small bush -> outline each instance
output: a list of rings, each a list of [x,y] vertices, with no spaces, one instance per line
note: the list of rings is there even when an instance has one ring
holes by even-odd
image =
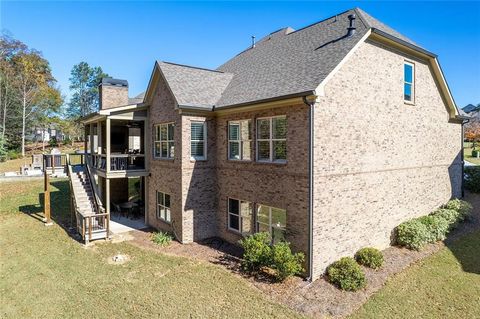
[[[244,250],[242,264],[242,268],[246,271],[258,271],[262,267],[266,266],[270,266],[271,262],[272,249],[270,245],[270,234],[265,232],[260,232],[249,236],[241,240],[240,243]]]
[[[458,222],[460,214],[458,211],[450,209],[440,208],[442,209],[438,209],[431,214],[431,216],[434,216],[438,218],[442,218],[448,223],[449,227],[449,229],[451,229],[455,228],[458,224]]]
[[[290,248],[290,244],[286,242],[279,242],[272,247],[271,267],[275,270],[277,279],[282,281],[291,276],[301,274],[304,270],[302,264],[304,261],[305,257],[303,253],[299,253],[293,254]]]
[[[465,167],[465,188],[472,192],[476,193],[480,193],[480,167],[476,166],[477,167],[474,166],[470,167]]]
[[[451,209],[457,211],[459,214],[459,220],[462,221],[469,218],[473,208],[471,204],[465,201],[458,199],[451,199],[445,206],[446,209]]]
[[[54,136],[50,138],[49,142],[49,146],[52,147],[56,147],[58,146],[58,142],[56,137]]]
[[[404,246],[410,249],[420,250],[425,244],[429,242],[430,234],[426,226],[421,222],[417,219],[413,219],[400,224],[396,229],[396,241],[400,246]]]
[[[14,160],[20,158],[21,156],[19,152],[15,150],[9,150],[7,154],[7,158],[10,160]]]
[[[339,260],[335,262],[327,268],[327,276],[329,281],[334,284],[338,287],[343,290],[352,291],[356,291],[366,286],[366,282],[365,275],[360,266],[356,262],[353,258],[349,257],[344,257]]]
[[[367,247],[359,250],[355,255],[355,260],[360,264],[373,269],[378,269],[383,265],[384,259],[382,253],[378,249],[369,247]]]
[[[159,231],[152,234],[152,238],[151,238],[154,243],[161,246],[165,246],[169,245],[172,240],[173,240],[173,236],[170,234],[166,232]]]
[[[436,242],[440,240],[444,240],[449,230],[449,223],[443,218],[438,216],[432,215],[424,216],[417,219],[426,226],[429,234],[429,238],[428,242],[432,243]]]

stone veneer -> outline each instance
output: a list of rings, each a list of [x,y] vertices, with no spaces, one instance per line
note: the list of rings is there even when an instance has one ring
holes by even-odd
[[[351,256],[360,248],[367,246],[386,248],[391,242],[392,229],[400,223],[411,218],[429,213],[452,197],[461,196],[461,125],[449,122],[448,114],[428,63],[367,41],[353,54],[325,86],[325,96],[319,98],[315,106],[314,195],[314,233],[313,246],[314,278],[320,276],[328,264],[343,256]],[[403,99],[403,64],[405,60],[415,63],[415,104],[406,104]]]

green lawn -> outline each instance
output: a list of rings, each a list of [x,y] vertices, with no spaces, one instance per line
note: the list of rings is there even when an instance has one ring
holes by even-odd
[[[384,288],[372,297],[351,319],[370,318],[479,318],[480,314],[480,230],[459,240],[445,248],[435,255],[431,256],[389,280]]]
[[[244,280],[235,276],[220,266],[197,262],[184,258],[174,257],[140,249],[126,242],[117,244],[105,243],[86,249],[68,235],[65,230],[57,225],[46,227],[37,219],[42,217],[39,194],[42,190],[42,180],[24,182],[4,182],[0,184],[0,318],[207,318],[299,318],[296,314],[284,307],[267,300],[263,295]],[[68,182],[64,180],[52,180],[52,216],[55,221],[68,221]],[[128,254],[132,259],[123,265],[112,265],[107,262],[108,258],[118,253]]]
[[[472,163],[480,165],[480,158],[474,158],[471,156],[472,152],[471,143],[464,143],[464,159]],[[477,149],[480,149],[480,147],[477,147]]]

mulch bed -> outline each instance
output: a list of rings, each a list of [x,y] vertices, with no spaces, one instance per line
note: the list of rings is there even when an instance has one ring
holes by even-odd
[[[383,267],[377,271],[364,267],[367,280],[367,288],[357,292],[347,292],[339,290],[322,277],[311,284],[298,277],[290,278],[282,283],[277,283],[267,274],[252,276],[247,275],[241,271],[240,266],[241,249],[218,238],[209,239],[202,242],[183,245],[177,242],[172,242],[168,247],[161,247],[150,241],[150,232],[137,231],[132,233],[133,237],[131,243],[142,248],[176,256],[181,256],[203,262],[207,262],[223,266],[235,274],[244,278],[252,285],[264,293],[274,301],[284,304],[293,309],[308,316],[316,318],[342,318],[352,313],[363,305],[370,296],[383,287],[387,280],[411,265],[440,250],[447,244],[470,232],[480,228],[480,195],[467,193],[465,200],[469,201],[474,207],[473,218],[469,221],[464,223],[449,235],[446,241],[428,245],[420,251],[412,251],[404,248],[390,247],[383,251],[385,261]]]

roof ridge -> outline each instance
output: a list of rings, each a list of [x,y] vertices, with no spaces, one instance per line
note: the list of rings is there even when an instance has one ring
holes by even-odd
[[[184,67],[201,70],[206,71],[214,72],[219,73],[228,74],[228,72],[218,71],[220,70],[208,69],[206,68],[189,65],[176,63],[172,62],[164,61],[160,61],[158,62],[163,63],[178,66]]]
[[[287,35],[289,35],[308,28],[313,26],[324,22],[330,19],[346,13],[350,11],[355,10],[355,8],[351,9],[349,9],[331,16],[329,17],[308,25],[299,29],[295,30]]]

